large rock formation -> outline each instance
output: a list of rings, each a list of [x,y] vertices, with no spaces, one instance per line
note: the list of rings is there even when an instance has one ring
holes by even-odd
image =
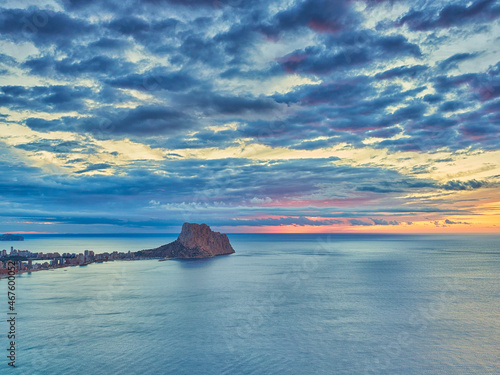
[[[135,254],[140,256],[172,258],[179,258],[183,259],[190,258],[203,258],[221,255],[231,254],[235,252],[230,243],[227,235],[212,231],[207,224],[184,223],[180,234],[175,241],[155,249],[145,250]]]

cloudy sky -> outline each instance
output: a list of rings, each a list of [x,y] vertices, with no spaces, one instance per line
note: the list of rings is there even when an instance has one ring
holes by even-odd
[[[462,1],[306,0],[5,0],[0,11],[0,232],[47,232],[54,233],[177,232],[184,221],[203,222],[227,232],[498,232],[500,224],[500,2],[489,0]]]

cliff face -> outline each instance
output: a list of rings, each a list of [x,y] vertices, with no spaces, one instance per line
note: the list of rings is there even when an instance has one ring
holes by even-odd
[[[156,249],[146,250],[137,255],[156,257],[177,258],[203,258],[221,255],[231,254],[235,252],[230,243],[227,235],[212,231],[208,225],[204,224],[184,223],[180,234],[174,242],[164,245]]]

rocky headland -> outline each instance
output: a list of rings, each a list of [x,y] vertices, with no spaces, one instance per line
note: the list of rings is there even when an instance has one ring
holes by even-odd
[[[181,259],[206,258],[221,255],[231,254],[235,252],[230,243],[227,235],[212,231],[207,224],[184,223],[180,234],[176,240],[168,244],[159,247],[155,249],[144,250],[136,253],[138,256],[149,257],[158,257],[170,259]]]
[[[0,235],[0,241],[24,241],[24,237],[20,236],[21,235],[7,234],[2,234],[4,235]]]

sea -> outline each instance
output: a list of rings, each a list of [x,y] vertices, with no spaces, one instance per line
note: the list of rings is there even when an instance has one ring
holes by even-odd
[[[0,357],[0,373],[21,375],[120,374],[301,374],[500,374],[500,235],[277,234],[228,234],[236,254],[200,260],[168,260],[118,261],[23,274],[16,277],[16,308],[15,368],[8,367],[7,279],[0,280],[0,343],[3,353]],[[134,251],[156,247],[174,240],[175,234],[159,235],[73,235],[69,236],[27,235],[25,242],[1,242],[0,248],[16,248],[34,251],[79,253],[87,249],[97,252]]]

